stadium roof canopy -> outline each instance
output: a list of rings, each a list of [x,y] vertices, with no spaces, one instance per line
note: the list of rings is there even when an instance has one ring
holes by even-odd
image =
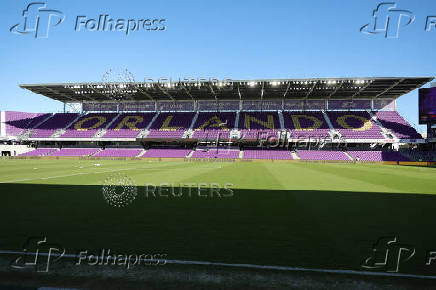
[[[434,77],[371,77],[366,78],[333,78],[289,79],[239,80],[215,80],[193,81],[162,82],[86,83],[31,84],[19,84],[20,87],[45,96],[52,99],[67,103],[118,101],[128,100],[133,101],[168,100],[176,101],[183,100],[229,100],[248,99],[252,100],[295,99],[394,99],[426,84],[434,79]]]

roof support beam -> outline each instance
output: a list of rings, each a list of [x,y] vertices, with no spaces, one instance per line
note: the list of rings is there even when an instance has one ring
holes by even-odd
[[[261,94],[260,98],[261,96],[261,101],[263,101],[264,89],[265,82],[262,82]]]
[[[215,98],[216,101],[218,101],[217,95],[216,94],[210,82],[208,86],[210,89],[212,94]]]
[[[283,95],[283,98],[285,98],[288,92],[291,85],[291,82],[289,82],[287,87]]]
[[[107,94],[102,92],[99,88],[93,88],[93,91],[94,89],[97,93],[110,100],[116,101],[116,99]]]
[[[55,94],[56,95],[62,95],[59,92],[51,88],[44,86],[41,87]],[[74,102],[79,103],[81,102],[69,96],[65,95],[64,96],[64,97],[69,99]]]
[[[335,90],[330,94],[329,94],[327,98],[329,99],[335,94],[336,94],[337,91],[341,88],[342,88],[343,84],[342,82],[339,86],[337,86]]]
[[[305,99],[307,99],[311,94],[315,88],[319,81],[318,81],[314,82],[314,83],[307,94],[306,93]]]
[[[147,97],[151,100],[155,101],[154,100],[154,98],[144,90],[140,87],[138,87],[138,90]]]
[[[161,87],[161,84],[158,84],[157,86],[161,92],[170,98],[171,100],[176,101],[175,98],[166,91]]]
[[[369,82],[361,88],[354,94],[350,97],[352,99],[357,96],[361,94],[371,83],[372,82]]]
[[[375,96],[374,98],[378,98],[380,96],[384,94],[395,87],[403,81],[405,80],[403,79],[401,79],[397,82],[396,82],[392,85],[380,93]]]
[[[238,85],[237,89],[240,101],[241,99],[242,101],[242,95],[240,91],[239,85]]]

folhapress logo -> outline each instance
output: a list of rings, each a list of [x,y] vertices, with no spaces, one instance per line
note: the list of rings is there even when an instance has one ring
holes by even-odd
[[[31,2],[22,13],[23,18],[21,22],[14,25],[10,28],[10,31],[16,34],[33,34],[35,38],[48,38],[50,28],[60,25],[64,21],[65,17],[63,13],[59,10],[47,9],[46,3],[42,2]]]
[[[366,24],[360,28],[360,32],[367,34],[384,34],[385,38],[398,38],[400,28],[407,26],[412,23],[415,19],[415,17],[411,11],[405,10],[396,9],[396,3],[392,2],[381,2],[373,12],[372,16],[373,16],[371,23]]]
[[[49,272],[50,265],[62,258],[65,254],[65,249],[59,245],[48,243],[47,237],[32,237],[27,240],[23,247],[22,254],[11,262],[10,266],[15,269],[20,269],[33,268],[37,272]]]

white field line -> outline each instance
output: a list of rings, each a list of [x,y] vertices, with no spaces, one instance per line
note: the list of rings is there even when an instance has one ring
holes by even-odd
[[[274,270],[294,272],[314,272],[319,273],[342,274],[352,275],[369,276],[399,277],[436,280],[436,276],[430,275],[423,275],[399,273],[379,272],[362,271],[341,269],[327,269],[317,268],[295,267],[265,265],[249,264],[244,264],[236,263],[238,264],[215,262],[181,260],[165,260],[166,263],[171,264],[193,265],[214,266],[242,268],[255,269]],[[38,253],[4,250],[0,250],[0,254],[9,255],[30,255],[34,256]],[[64,254],[62,257],[74,259],[79,259],[81,256],[73,254]],[[48,256],[48,253],[39,252],[38,255],[44,256]]]
[[[129,168],[125,169],[121,169],[111,170],[99,172],[86,172],[70,174],[54,176],[45,177],[37,178],[22,179],[18,180],[0,181],[0,183],[9,183],[25,181],[42,180],[52,179],[68,177],[80,175],[89,174],[97,174],[114,172],[137,169],[135,168]]]
[[[139,169],[144,170],[165,170],[164,166],[165,167],[171,166],[172,165],[164,164],[166,165],[157,166],[154,168],[140,167],[136,167],[117,169],[103,171],[97,172],[84,172],[68,174],[62,175],[45,177],[35,178],[23,179],[4,181],[0,181],[0,185],[2,183],[7,183],[22,182],[26,181],[43,180],[60,178],[69,177],[88,174],[99,174],[115,172],[133,170]],[[217,169],[222,167],[202,167],[207,168]],[[187,168],[174,168],[173,170],[181,169],[185,170]],[[86,167],[89,168],[91,167]]]

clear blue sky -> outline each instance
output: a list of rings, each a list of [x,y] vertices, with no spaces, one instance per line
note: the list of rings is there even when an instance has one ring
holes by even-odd
[[[412,11],[416,18],[413,23],[401,29],[398,39],[387,39],[380,35],[369,35],[358,32],[361,26],[371,21],[372,10],[381,2],[369,0],[291,1],[161,1],[127,0],[122,1],[106,0],[92,1],[46,0],[47,8],[63,11],[65,18],[64,22],[50,29],[48,39],[36,39],[31,35],[17,35],[8,31],[12,26],[23,21],[22,12],[31,1],[3,0],[0,12],[0,50],[1,110],[42,111],[61,111],[62,104],[19,88],[17,84],[24,83],[88,82],[101,81],[103,74],[112,67],[124,67],[133,73],[138,81],[148,77],[206,77],[244,79],[259,78],[283,78],[393,76],[434,76],[436,68],[434,49],[436,42],[436,30],[425,32],[426,16],[436,15],[436,0],[396,1],[397,8]],[[136,31],[127,36],[122,32],[74,31],[76,17],[80,15],[95,19],[101,14],[108,14],[113,18],[137,19],[146,18],[165,18],[166,31]],[[418,124],[417,102],[418,90],[400,98],[398,102],[399,111],[412,122]]]

